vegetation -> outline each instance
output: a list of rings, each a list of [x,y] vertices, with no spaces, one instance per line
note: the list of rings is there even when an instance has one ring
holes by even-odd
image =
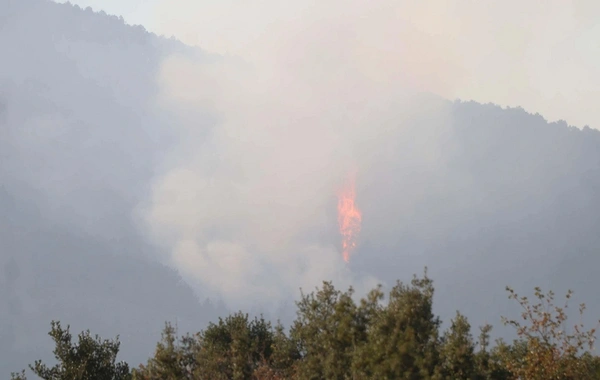
[[[55,343],[54,355],[58,362],[55,366],[49,367],[38,360],[29,368],[40,378],[46,380],[121,380],[132,379],[127,363],[117,363],[116,358],[120,345],[118,338],[114,340],[101,340],[98,336],[92,337],[89,331],[83,332],[79,335],[77,343],[73,343],[69,328],[63,329],[59,322],[53,322],[50,334]],[[12,374],[12,380],[26,380],[25,370],[18,374]]]
[[[247,379],[266,380],[289,379],[407,379],[499,380],[518,379],[600,379],[600,357],[593,354],[595,329],[586,330],[580,322],[567,331],[567,303],[557,307],[554,294],[536,288],[534,302],[508,288],[509,296],[523,308],[519,319],[503,318],[503,324],[514,327],[517,337],[511,344],[500,340],[490,348],[491,325],[481,326],[477,342],[472,335],[471,326],[466,317],[458,312],[445,331],[441,331],[441,321],[432,313],[434,286],[426,271],[422,277],[415,276],[409,284],[398,282],[385,297],[380,286],[356,303],[352,288],[343,293],[328,282],[314,292],[302,295],[297,304],[297,318],[288,332],[279,324],[272,326],[270,322],[239,312],[211,324],[204,330],[192,335],[178,336],[176,330],[167,322],[154,354],[147,362],[130,371],[127,364],[115,362],[119,347],[118,339],[104,341],[85,332],[79,335],[78,343],[73,343],[68,328],[63,330],[58,322],[53,322],[50,334],[56,345],[54,353],[58,363],[51,368],[38,361],[29,367],[38,378],[57,380],[99,379],[104,380]],[[23,371],[12,375],[13,380],[25,380],[27,374]],[[582,316],[585,308],[582,304],[578,310]],[[573,293],[567,292],[566,302]]]

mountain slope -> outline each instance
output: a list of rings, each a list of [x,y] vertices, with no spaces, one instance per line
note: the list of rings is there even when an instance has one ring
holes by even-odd
[[[133,209],[146,190],[157,160],[169,145],[166,115],[154,112],[155,76],[161,57],[174,53],[187,54],[190,50],[178,42],[151,35],[140,27],[127,26],[118,18],[48,1],[2,1],[0,5],[0,48],[3,52],[0,67],[0,269],[4,276],[0,276],[0,350],[5,360],[0,361],[0,374],[15,370],[37,358],[48,358],[51,343],[46,334],[51,319],[58,319],[73,326],[74,331],[88,328],[104,336],[121,335],[123,359],[141,363],[153,349],[165,320],[177,321],[182,329],[197,329],[223,312],[218,306],[203,305],[175,272],[152,260],[154,250],[140,236],[132,218]]]
[[[154,179],[160,175],[166,155],[184,138],[177,130],[175,112],[157,106],[158,85],[156,80],[162,60],[176,53],[199,63],[219,59],[175,41],[153,35],[116,17],[42,0],[0,0],[0,187],[0,353],[9,360],[0,361],[0,373],[17,370],[37,358],[48,359],[51,345],[46,334],[51,318],[70,323],[75,331],[88,328],[105,337],[121,334],[123,358],[135,365],[152,352],[164,320],[176,321],[182,331],[195,331],[225,312],[224,306],[199,303],[198,294],[215,297],[183,284],[177,272],[161,264],[165,255],[141,234],[135,208],[150,196]],[[357,181],[358,203],[364,215],[361,239],[349,267],[356,274],[370,274],[389,285],[399,278],[404,280],[427,265],[437,286],[436,310],[446,319],[458,309],[466,313],[475,327],[487,321],[499,325],[499,315],[511,312],[503,289],[507,284],[525,292],[535,285],[550,286],[559,293],[570,287],[588,304],[591,315],[600,315],[600,305],[595,303],[600,242],[596,229],[600,218],[600,131],[570,127],[564,122],[550,123],[521,109],[509,109],[472,102],[448,102],[426,96],[418,102],[431,105],[408,126],[394,126],[402,115],[386,119],[390,125],[383,146],[373,146],[367,138],[358,150],[365,161]],[[334,215],[330,231],[314,233],[337,243]],[[204,126],[214,126],[214,119],[203,116],[193,121]],[[441,126],[433,127],[437,115],[449,115]]]

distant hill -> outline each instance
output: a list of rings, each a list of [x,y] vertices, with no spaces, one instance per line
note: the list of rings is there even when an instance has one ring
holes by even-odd
[[[363,202],[376,204],[387,209],[365,210],[365,214],[386,215],[385,224],[393,226],[397,233],[391,236],[371,231],[352,265],[391,281],[401,273],[418,272],[423,265],[428,265],[437,284],[437,308],[447,318],[456,308],[465,312],[481,325],[486,320],[499,324],[496,315],[510,312],[503,287],[510,285],[527,291],[538,285],[556,290],[560,295],[570,288],[576,291],[577,301],[587,301],[589,315],[592,321],[600,318],[600,307],[594,290],[599,284],[594,268],[600,265],[600,238],[596,231],[600,221],[600,132],[588,127],[581,129],[569,125],[564,121],[549,123],[540,115],[532,115],[519,108],[504,109],[496,105],[457,101],[448,105],[453,123],[447,126],[436,163],[432,168],[416,168],[413,163],[394,161],[381,171],[399,174],[391,189],[400,201],[393,203],[391,194],[383,193],[386,185],[375,177],[363,180],[369,185],[363,192]],[[419,192],[405,202],[401,200],[413,187]],[[423,171],[420,176],[410,175],[417,170]]]
[[[131,216],[133,207],[145,191],[157,159],[169,147],[168,120],[153,111],[154,77],[161,58],[171,53],[203,55],[176,41],[158,37],[140,27],[126,26],[122,19],[75,6],[42,0],[0,0],[0,195],[0,341],[0,372],[2,377],[37,358],[48,358],[50,341],[46,335],[51,318],[73,324],[74,331],[88,328],[105,336],[121,335],[123,358],[135,362],[145,360],[154,347],[165,321],[178,322],[180,329],[193,330],[224,313],[221,306],[202,303],[171,269],[151,260],[153,249],[138,235]]]
[[[153,349],[165,320],[177,322],[181,331],[194,331],[228,311],[220,303],[201,303],[191,288],[182,283],[178,273],[160,263],[162,255],[141,236],[132,211],[147,195],[162,158],[177,142],[170,113],[155,106],[156,74],[162,59],[176,52],[198,61],[220,59],[174,40],[158,37],[137,26],[127,26],[121,18],[44,0],[0,0],[0,269],[0,357],[0,374],[20,369],[36,358],[47,359],[51,346],[46,334],[53,318],[72,325],[75,332],[86,328],[107,338],[121,334],[123,359],[135,365],[145,360]],[[373,153],[377,165],[362,175],[357,194],[365,216],[361,241],[349,267],[355,272],[372,274],[389,284],[421,271],[426,264],[437,287],[436,311],[446,318],[458,309],[468,315],[475,327],[487,321],[499,326],[498,314],[510,311],[503,288],[507,284],[525,292],[539,284],[561,292],[573,287],[579,300],[587,301],[590,315],[600,316],[595,289],[600,285],[596,271],[600,264],[600,131],[569,126],[566,122],[550,123],[521,109],[503,109],[495,105],[432,100],[432,113],[444,109],[452,118],[439,135],[428,129],[427,115],[389,136],[387,147]],[[425,164],[414,157],[433,140],[435,164]]]

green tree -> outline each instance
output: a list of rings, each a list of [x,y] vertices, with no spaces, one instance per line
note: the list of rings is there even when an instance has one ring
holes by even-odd
[[[73,343],[68,325],[66,329],[61,328],[60,322],[52,321],[50,335],[55,343],[54,354],[58,363],[50,368],[39,360],[28,367],[40,378],[46,380],[123,380],[131,378],[128,365],[123,362],[116,362],[116,358],[119,351],[120,344],[118,337],[113,340],[102,340],[99,336],[91,337],[89,330],[79,334],[77,343]],[[20,373],[12,373],[12,380],[26,380],[25,370]]]
[[[161,341],[158,343],[153,357],[149,359],[147,365],[142,365],[137,369],[132,370],[133,380],[168,380],[193,379],[193,373],[196,369],[196,357],[200,349],[197,337],[189,334],[177,339],[177,331],[167,322],[161,336]]]
[[[389,301],[386,307],[379,309],[375,314],[369,324],[366,344],[361,348],[359,365],[361,378],[394,379],[440,379],[439,341],[438,332],[440,321],[432,312],[432,303],[434,292],[433,281],[428,278],[426,270],[423,278],[414,277],[409,286],[399,281],[389,294]]]
[[[503,342],[498,339],[496,347],[490,349],[490,333],[493,327],[489,323],[479,327],[480,331],[478,339],[478,345],[479,349],[475,356],[475,374],[474,378],[478,380],[507,380],[510,378],[509,373],[504,367],[503,362],[499,353],[499,345],[502,346]]]
[[[461,314],[457,311],[456,316],[451,322],[449,330],[445,332],[442,342],[440,353],[443,373],[445,378],[457,380],[468,380],[474,378],[476,371],[476,365],[473,339],[470,331],[471,327],[466,317]]]
[[[269,372],[273,378],[289,379],[293,377],[296,369],[295,366],[300,357],[300,354],[297,346],[294,341],[287,336],[283,326],[278,322],[274,332],[271,358],[268,364]]]
[[[196,379],[208,379],[212,380],[227,379],[239,380],[250,379],[255,371],[264,363],[269,363],[273,352],[273,330],[270,323],[261,318],[249,319],[247,314],[238,312],[215,324],[211,323],[207,328],[198,335],[200,349],[197,358],[197,365],[194,375]]]
[[[37,360],[30,368],[39,378],[55,380],[186,380],[229,380],[340,379],[473,380],[600,379],[600,357],[591,354],[596,329],[586,330],[581,323],[575,325],[569,333],[566,328],[568,303],[561,307],[555,305],[553,292],[544,293],[536,287],[536,302],[532,303],[525,297],[520,297],[509,288],[510,298],[517,300],[523,310],[519,320],[503,319],[504,323],[516,327],[518,338],[509,344],[500,339],[490,349],[490,333],[492,325],[481,326],[477,353],[467,318],[458,312],[443,336],[439,336],[440,319],[432,313],[434,288],[426,269],[423,278],[414,277],[409,285],[399,281],[390,291],[386,301],[380,285],[358,303],[354,301],[352,288],[345,292],[337,291],[329,281],[309,295],[302,294],[297,306],[297,316],[288,335],[280,323],[274,328],[262,318],[250,319],[247,314],[239,312],[222,319],[196,334],[177,337],[177,330],[167,323],[154,353],[147,363],[129,373],[127,364],[115,362],[119,347],[118,337],[113,341],[92,337],[88,331],[80,334],[78,342],[73,344],[68,328],[63,330],[58,322],[53,322],[50,334],[56,345],[54,352],[59,364],[51,368]],[[13,380],[25,380],[27,375],[23,372],[11,375]],[[579,314],[583,314],[586,305],[580,305]]]
[[[297,375],[299,379],[343,379],[351,377],[352,369],[352,361],[355,351],[366,338],[366,328],[360,317],[359,309],[352,298],[353,292],[352,288],[345,292],[337,291],[330,282],[324,282],[322,288],[313,293],[302,295],[301,299],[297,304],[297,317],[291,329],[291,339],[296,343],[300,357],[297,363]]]

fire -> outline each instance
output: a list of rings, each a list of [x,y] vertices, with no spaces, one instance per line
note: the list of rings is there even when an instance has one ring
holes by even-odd
[[[342,247],[343,257],[346,262],[349,262],[350,253],[353,251],[356,246],[357,237],[360,231],[362,217],[360,212],[355,203],[356,194],[355,193],[355,188],[354,177],[352,177],[341,190],[338,195],[338,220],[340,232],[342,239]]]

